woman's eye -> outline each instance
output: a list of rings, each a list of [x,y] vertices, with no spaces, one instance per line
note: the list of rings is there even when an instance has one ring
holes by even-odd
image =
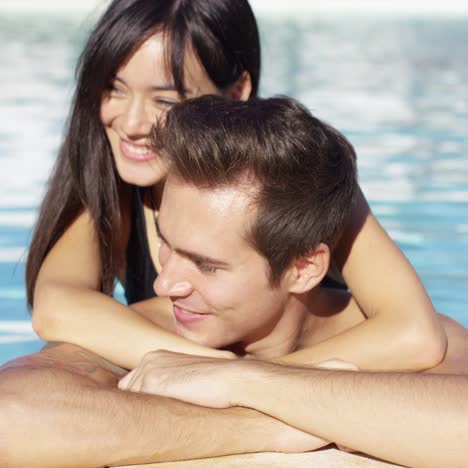
[[[165,108],[169,108],[176,104],[178,102],[176,101],[171,99],[161,98],[155,98],[153,101],[158,105]]]
[[[124,93],[123,89],[122,89],[113,83],[108,86],[108,90],[111,95],[120,95]]]

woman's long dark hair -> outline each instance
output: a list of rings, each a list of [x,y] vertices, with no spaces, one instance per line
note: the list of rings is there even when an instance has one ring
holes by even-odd
[[[116,275],[122,264],[119,243],[122,222],[120,196],[126,185],[118,175],[111,150],[100,117],[101,100],[122,63],[148,38],[158,32],[164,33],[167,53],[166,60],[173,76],[174,83],[180,95],[184,95],[184,54],[186,46],[190,44],[213,83],[221,90],[227,89],[238,80],[244,71],[249,72],[252,82],[252,96],[257,94],[260,69],[260,46],[256,21],[247,0],[114,0],[98,22],[91,34],[79,60],[77,70],[77,84],[67,124],[67,130],[48,187],[34,231],[26,266],[27,303],[32,308],[34,291],[39,270],[47,254],[68,227],[84,209],[88,210],[95,226],[101,261],[101,290],[107,294],[112,294]]]

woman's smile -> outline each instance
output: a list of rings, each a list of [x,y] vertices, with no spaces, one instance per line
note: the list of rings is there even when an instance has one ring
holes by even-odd
[[[123,156],[133,161],[146,161],[158,158],[158,154],[151,150],[150,146],[144,145],[136,145],[121,139],[120,142],[120,150]]]

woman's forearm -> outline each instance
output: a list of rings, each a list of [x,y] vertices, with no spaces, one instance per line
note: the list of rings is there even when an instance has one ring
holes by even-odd
[[[360,369],[375,370],[424,370],[432,365],[431,356],[427,355],[428,351],[421,347],[417,330],[405,329],[401,327],[399,322],[395,320],[388,320],[384,317],[375,317],[364,321],[354,327],[313,346],[305,348],[274,360],[279,363],[297,365],[314,365],[328,360],[337,359],[355,363]]]
[[[110,361],[127,369],[135,368],[146,353],[159,349],[165,349],[183,353],[217,357],[228,357],[229,353],[204,347],[174,334],[114,299],[94,290],[60,284],[42,285],[42,291],[37,295],[33,317],[33,326],[40,337],[47,341],[61,341],[75,344],[92,351]]]
[[[445,334],[427,292],[413,267],[381,226],[372,213],[363,194],[359,192],[352,218],[333,254],[334,259],[352,293],[354,299],[368,319],[379,319],[374,322],[376,327],[389,325],[390,329],[385,337],[381,331],[379,335],[387,340],[377,343],[379,348],[390,346],[398,353],[398,348],[391,343],[411,344],[410,358],[406,360],[409,369],[423,369],[433,367],[442,361],[446,350],[447,342]]]

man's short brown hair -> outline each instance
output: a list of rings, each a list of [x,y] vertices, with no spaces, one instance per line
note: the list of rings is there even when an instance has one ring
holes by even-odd
[[[268,260],[271,270],[271,281],[275,285],[292,261],[305,255],[323,242],[332,248],[339,238],[350,216],[357,190],[356,156],[353,147],[340,132],[315,117],[303,106],[291,98],[281,97],[266,99],[255,98],[246,102],[229,100],[216,96],[205,96],[178,103],[166,115],[165,124],[154,127],[153,140],[156,147],[168,161],[171,173],[196,187],[208,190],[230,186],[244,186],[252,180],[252,206],[256,208],[255,219],[246,229],[246,237],[256,250]]]

